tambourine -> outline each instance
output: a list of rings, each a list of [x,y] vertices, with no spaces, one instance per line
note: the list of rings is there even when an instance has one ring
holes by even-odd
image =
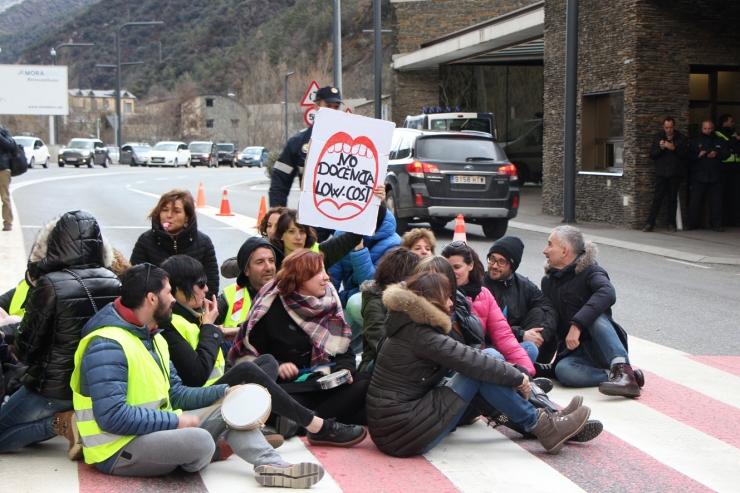
[[[349,370],[345,369],[332,373],[319,379],[316,381],[319,386],[322,390],[326,390],[334,388],[346,383],[351,379],[351,374]]]
[[[222,416],[227,425],[232,429],[245,431],[263,427],[271,412],[271,396],[265,388],[257,384],[245,384],[230,392],[224,399],[221,409]]]

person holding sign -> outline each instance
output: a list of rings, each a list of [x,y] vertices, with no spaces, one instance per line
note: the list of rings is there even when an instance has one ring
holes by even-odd
[[[299,249],[286,257],[275,279],[264,286],[254,301],[246,322],[241,326],[229,355],[229,362],[236,364],[267,354],[274,356],[280,364],[278,382],[294,399],[323,418],[335,418],[334,433],[351,433],[355,438],[343,446],[350,446],[363,440],[366,432],[363,427],[342,425],[339,421],[360,424],[364,423],[365,396],[370,382],[369,375],[357,372],[355,357],[350,347],[351,330],[344,321],[342,309],[336,290],[325,271],[322,254],[305,249]],[[343,384],[324,391],[317,381],[324,375],[315,370],[322,367],[333,375],[346,375],[349,379]],[[330,433],[313,433],[309,431],[306,436],[311,444],[324,444],[333,439]]]
[[[270,207],[287,206],[288,197],[295,175],[302,176],[309,145],[312,136],[313,126],[309,127],[300,131],[291,137],[278,157],[273,169],[269,194]],[[337,87],[326,86],[319,89],[315,94],[314,109],[325,108],[339,110],[342,103],[341,92]],[[332,231],[321,229],[319,237],[322,241],[329,237]]]

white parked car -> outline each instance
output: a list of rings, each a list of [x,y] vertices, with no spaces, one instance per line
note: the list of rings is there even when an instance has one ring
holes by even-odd
[[[189,166],[191,162],[191,154],[187,145],[183,142],[176,142],[164,141],[156,144],[152,149],[149,156],[149,166],[171,166],[175,167],[182,166]]]
[[[28,164],[32,169],[35,164],[41,164],[45,168],[47,168],[50,160],[50,154],[47,147],[41,139],[30,136],[16,136],[14,138],[15,142],[23,147]]]

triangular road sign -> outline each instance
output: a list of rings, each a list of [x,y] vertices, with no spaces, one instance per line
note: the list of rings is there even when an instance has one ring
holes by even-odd
[[[308,89],[304,95],[301,102],[301,106],[313,106],[314,102],[315,94],[320,88],[317,81],[313,80]]]

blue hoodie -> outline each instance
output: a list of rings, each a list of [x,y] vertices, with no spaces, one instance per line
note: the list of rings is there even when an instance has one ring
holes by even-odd
[[[81,394],[91,396],[95,418],[99,427],[109,433],[120,435],[142,435],[159,431],[176,429],[179,422],[178,416],[171,412],[126,405],[128,374],[127,359],[122,347],[115,341],[100,336],[92,340],[85,351],[81,364]],[[170,370],[170,396],[171,404],[174,409],[190,410],[209,406],[225,394],[228,385],[215,385],[203,388],[190,388],[183,385],[172,363],[168,361]],[[93,316],[83,328],[81,337],[85,337],[97,329],[108,326],[119,327],[130,332],[138,337],[155,360],[159,363],[159,358],[152,345],[152,338],[146,325],[138,326],[126,321],[116,308],[117,303],[110,303]],[[105,461],[96,464],[97,469],[109,474],[121,451]]]
[[[328,273],[332,277],[332,281],[339,292],[343,307],[346,307],[347,300],[354,294],[359,292],[359,286],[366,280],[373,279],[376,266],[381,258],[387,251],[400,245],[402,239],[396,232],[396,220],[390,211],[386,211],[385,217],[381,225],[373,236],[367,236],[363,237],[365,248],[358,251],[353,251],[347,255],[339,262],[330,267]],[[343,290],[339,291],[341,285],[343,285]],[[336,231],[335,236],[342,232]]]

